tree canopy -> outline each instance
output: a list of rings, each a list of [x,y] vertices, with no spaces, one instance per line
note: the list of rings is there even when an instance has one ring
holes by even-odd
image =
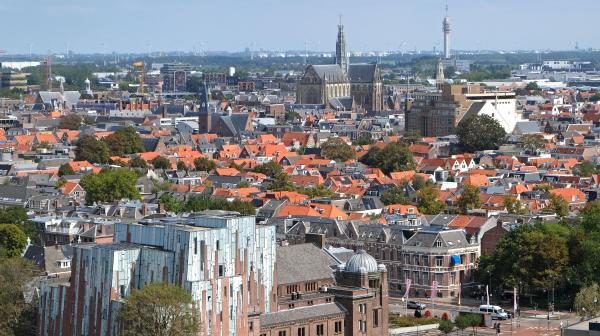
[[[93,163],[108,163],[110,159],[110,151],[107,145],[102,141],[98,140],[94,137],[90,135],[85,135],[78,138],[77,145],[75,151],[75,160],[80,161],[87,161]]]
[[[480,191],[479,187],[470,184],[466,184],[463,186],[463,190],[460,196],[459,196],[457,204],[459,209],[463,214],[467,214],[469,210],[477,209],[481,207],[481,202],[479,197]]]
[[[504,129],[497,120],[487,115],[482,114],[480,115],[473,116],[461,121],[456,128],[456,132],[458,137],[459,143],[463,150],[468,151],[476,151],[496,149],[505,142],[506,134]]]
[[[18,225],[14,224],[0,224],[0,258],[8,258],[20,256],[24,249],[27,244],[27,235],[20,229]]]
[[[78,130],[82,122],[82,119],[79,115],[75,114],[69,114],[61,117],[59,123],[58,128],[63,129],[74,130]]]
[[[194,159],[194,166],[197,171],[205,171],[209,172],[215,169],[216,168],[216,164],[214,160],[211,160],[207,158],[201,157]]]
[[[67,163],[60,165],[58,172],[58,175],[61,176],[67,175],[71,175],[75,173],[71,166]]]
[[[23,293],[26,289],[27,284],[36,276],[40,275],[40,270],[31,262],[21,257],[14,257],[10,258],[0,258],[0,303],[0,335],[36,335],[37,319],[37,303],[35,300],[29,303],[25,301]]]
[[[86,192],[86,204],[90,205],[96,202],[111,202],[122,199],[139,199],[140,195],[136,185],[138,175],[135,171],[131,171],[127,169],[122,168],[118,169],[107,169],[103,170],[98,174],[85,174],[81,180],[80,184]]]
[[[151,161],[151,162],[154,168],[157,169],[163,169],[163,170],[172,168],[171,167],[171,163],[166,157],[160,155],[156,157]]]
[[[597,316],[600,312],[600,304],[598,304],[600,300],[600,287],[595,281],[589,285],[582,288],[576,295],[574,303],[574,307],[577,312],[582,318],[587,319]]]
[[[147,162],[142,158],[138,155],[134,155],[130,160],[129,162],[129,166],[132,168],[147,168]]]
[[[134,289],[120,309],[118,317],[124,336],[150,335],[165,336],[195,336],[199,329],[198,314],[190,293],[176,285],[170,285],[163,283],[152,283],[140,289]]]
[[[405,186],[396,186],[396,187],[385,190],[380,200],[386,205],[397,204],[410,204],[406,193]]]
[[[385,145],[383,149],[377,147],[373,147],[359,160],[363,163],[369,166],[381,169],[384,173],[388,174],[391,172],[411,170],[415,169],[415,162],[412,154],[406,145],[399,143],[393,142]]]
[[[344,162],[354,158],[356,154],[353,148],[349,145],[341,138],[331,138],[321,145],[321,155],[326,158],[330,160],[334,160],[340,162]]]
[[[446,205],[439,200],[439,192],[437,188],[433,185],[426,185],[417,192],[418,206],[419,211],[424,214],[431,215],[436,215],[444,211]]]
[[[243,215],[254,215],[255,211],[254,206],[249,202],[236,199],[230,202],[225,199],[206,196],[191,197],[185,202],[176,198],[169,194],[165,194],[160,197],[161,203],[165,206],[165,210],[177,213],[182,212],[199,212],[207,210],[215,210],[236,211]]]
[[[133,154],[137,153],[146,152],[141,138],[137,132],[133,127],[129,126],[129,127],[122,128],[104,138],[104,141],[107,145],[110,151],[113,156],[122,156],[126,154]]]
[[[283,167],[279,164],[278,163],[273,161],[269,161],[269,162],[257,166],[252,170],[255,172],[263,174],[269,177],[273,178],[278,174],[283,173]]]

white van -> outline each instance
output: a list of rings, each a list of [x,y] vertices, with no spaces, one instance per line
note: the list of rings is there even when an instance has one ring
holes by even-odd
[[[481,305],[478,310],[482,313],[487,313],[491,314],[493,320],[494,319],[504,320],[508,319],[508,314],[501,307],[492,305]]]

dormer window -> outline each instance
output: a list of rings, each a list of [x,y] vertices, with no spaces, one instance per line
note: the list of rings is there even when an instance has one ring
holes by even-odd
[[[62,260],[58,260],[57,262],[57,266],[62,269],[70,268],[70,260],[66,259]]]
[[[439,239],[438,238],[435,242],[435,247],[442,247],[442,241]]]

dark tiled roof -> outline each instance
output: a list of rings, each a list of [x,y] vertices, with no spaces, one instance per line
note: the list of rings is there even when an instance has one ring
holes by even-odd
[[[345,76],[340,66],[334,64],[330,65],[311,65],[318,77],[323,80],[328,80],[334,82],[341,82],[346,81]]]
[[[348,76],[351,82],[372,82],[375,76],[376,64],[350,64],[348,71]]]
[[[297,245],[291,245],[277,248],[277,272],[279,285],[293,283],[331,278],[333,273],[331,266],[338,264],[332,257],[323,250],[312,244],[299,244]]]

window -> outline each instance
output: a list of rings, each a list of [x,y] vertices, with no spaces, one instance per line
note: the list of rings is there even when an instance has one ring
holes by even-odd
[[[455,272],[451,272],[450,275],[450,284],[455,284],[456,280],[456,274]]]
[[[279,331],[278,334],[278,336],[286,336],[286,331]]]
[[[424,285],[428,285],[429,283],[429,273],[425,272],[423,272],[422,275],[422,282]]]
[[[219,265],[219,277],[225,276],[224,275],[224,267],[223,265]]]
[[[342,321],[336,321],[334,324],[334,332],[337,334],[342,332]]]
[[[442,242],[439,238],[437,241],[436,239],[435,246],[436,247],[442,247]]]
[[[404,262],[406,265],[410,265],[410,256],[409,254],[405,254],[404,257]]]
[[[362,332],[366,332],[367,330],[367,326],[366,321],[360,320],[359,321],[359,330]]]
[[[363,304],[359,304],[359,312],[363,314],[366,313],[366,303],[361,303]]]
[[[305,327],[301,327],[299,328],[298,329],[297,336],[305,336]]]
[[[373,312],[373,327],[378,327],[379,323],[379,311],[378,309],[374,309]]]
[[[436,265],[434,266],[438,267],[442,267],[443,265],[443,256],[436,256]]]
[[[421,258],[423,258],[423,265],[425,266],[429,266],[429,256],[425,255]]]
[[[253,322],[249,322],[249,330],[252,331],[253,329]]]
[[[322,324],[318,325],[317,324],[316,331],[316,335],[319,336],[323,336],[324,334],[324,325]]]

